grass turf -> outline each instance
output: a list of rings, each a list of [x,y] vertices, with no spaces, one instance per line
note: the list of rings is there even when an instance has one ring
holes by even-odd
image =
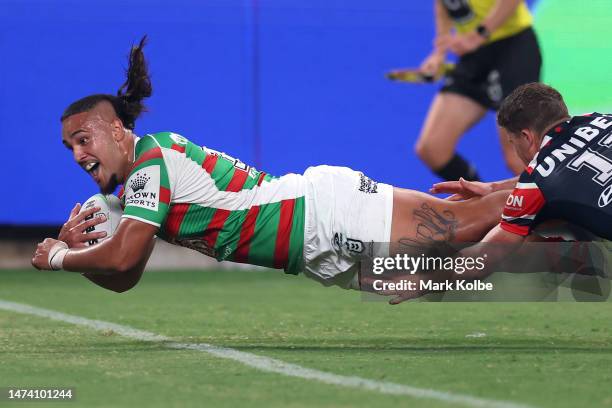
[[[168,336],[184,342],[203,342],[242,350],[333,373],[401,383],[419,387],[547,407],[612,406],[612,356],[611,333],[612,305],[608,303],[412,303],[394,307],[379,302],[363,302],[359,293],[323,287],[306,279],[271,271],[149,272],[135,289],[123,294],[115,294],[96,287],[77,274],[27,271],[0,271],[0,299],[19,302],[81,316],[122,324]],[[111,332],[104,332],[0,310],[0,387],[76,387],[76,401],[52,406],[194,406],[279,406],[366,407],[376,405],[447,407],[454,404],[346,388],[267,373],[197,351],[167,349],[162,345],[125,339]],[[465,337],[475,332],[486,333],[485,337]]]

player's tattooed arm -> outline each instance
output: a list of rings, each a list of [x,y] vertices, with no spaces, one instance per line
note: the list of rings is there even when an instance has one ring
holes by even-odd
[[[455,237],[455,232],[458,226],[458,221],[453,211],[447,209],[442,211],[437,210],[427,203],[422,203],[419,208],[413,210],[413,219],[416,227],[414,236],[410,237],[403,237],[398,240],[400,248],[422,248],[427,246],[438,245],[445,242],[453,241]]]
[[[394,239],[394,247],[391,251],[400,254],[418,257],[425,255],[439,257],[454,256],[458,251],[447,243],[455,240],[460,223],[455,212],[446,206],[435,208],[430,201],[423,201],[411,209],[410,226],[400,238]],[[403,290],[392,293],[384,293],[396,295],[389,303],[397,304],[407,300],[419,297],[430,291],[419,288],[419,282],[425,279],[435,281],[442,281],[451,278],[449,271],[425,270],[414,270],[407,274],[400,271],[394,274],[388,274],[384,277],[390,281],[411,281],[417,284],[417,289]]]

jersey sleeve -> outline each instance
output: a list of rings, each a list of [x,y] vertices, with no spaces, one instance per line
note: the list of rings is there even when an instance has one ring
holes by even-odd
[[[123,217],[138,220],[155,226],[160,227],[168,214],[171,194],[168,173],[161,147],[152,136],[146,136],[138,141],[135,150],[135,162],[125,182],[123,195],[124,203],[124,212]]]
[[[523,236],[529,235],[534,226],[534,221],[537,215],[542,209],[546,202],[545,198],[537,184],[527,177],[521,177],[511,194],[508,196],[500,224],[501,228],[506,231]]]

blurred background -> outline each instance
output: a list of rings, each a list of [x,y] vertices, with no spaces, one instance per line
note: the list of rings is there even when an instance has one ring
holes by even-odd
[[[3,177],[0,204],[0,372],[6,386],[75,386],[78,407],[179,406],[283,406],[451,406],[445,392],[458,393],[461,406],[490,406],[473,397],[494,398],[499,406],[579,407],[612,406],[610,386],[612,359],[612,315],[607,304],[478,303],[412,304],[410,308],[387,308],[383,302],[361,302],[359,294],[274,272],[232,271],[234,264],[217,262],[194,251],[159,242],[146,268],[159,271],[146,275],[137,289],[120,296],[95,286],[77,274],[36,272],[29,264],[37,242],[47,236],[56,236],[73,206],[98,192],[96,186],[62,145],[59,118],[68,104],[91,93],[115,93],[123,82],[129,49],[146,33],[150,40],[145,50],[152,74],[153,96],[147,101],[149,109],[136,124],[136,134],[172,131],[276,175],[302,171],[314,164],[346,165],[379,181],[425,192],[437,179],[412,150],[430,103],[441,84],[412,84],[389,82],[384,73],[396,68],[417,67],[431,50],[434,33],[433,0],[0,0],[0,137],[4,148],[0,168]],[[589,111],[612,112],[612,0],[528,0],[543,53],[543,81],[562,91],[573,115]],[[235,348],[255,355],[254,362],[266,356],[324,371],[327,379],[341,375],[408,384],[415,394],[441,395],[443,401],[401,398],[259,372],[194,350],[175,352],[106,330],[101,332],[15,313],[5,301],[23,303],[172,336],[176,341]],[[459,143],[459,154],[476,164],[485,181],[508,177],[492,112]],[[558,299],[609,299],[609,287],[593,286],[593,279],[579,277],[559,290]],[[528,273],[504,287],[518,287],[522,296],[540,290]]]
[[[422,85],[395,83],[385,80],[384,73],[392,68],[417,67],[430,50],[433,36],[433,1],[355,0],[348,2],[324,0],[299,1],[177,0],[83,1],[69,0],[0,0],[0,127],[5,153],[0,165],[5,197],[0,203],[0,222],[5,236],[21,226],[55,226],[64,222],[72,206],[97,192],[88,175],[75,164],[70,153],[61,145],[59,117],[66,105],[90,93],[115,93],[123,82],[129,48],[147,33],[150,41],[146,49],[155,92],[148,102],[149,110],[137,124],[136,134],[174,130],[195,142],[225,152],[274,175],[303,171],[309,166],[319,164],[345,165],[364,172],[376,180],[423,191],[438,179],[414,156],[413,147],[431,100],[440,84]],[[578,9],[572,0],[529,1],[544,58],[543,81],[560,89],[574,114],[586,111],[612,111],[612,53],[608,47],[612,10],[609,0],[583,2]],[[492,112],[460,142],[459,153],[477,163],[481,176],[489,181],[510,176],[502,160]]]

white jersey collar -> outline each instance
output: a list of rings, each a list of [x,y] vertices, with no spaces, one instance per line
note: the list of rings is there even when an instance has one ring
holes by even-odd
[[[136,146],[139,141],[141,138],[136,135],[137,134],[132,133],[134,138],[134,145],[133,158],[133,162],[137,161],[136,160]]]

